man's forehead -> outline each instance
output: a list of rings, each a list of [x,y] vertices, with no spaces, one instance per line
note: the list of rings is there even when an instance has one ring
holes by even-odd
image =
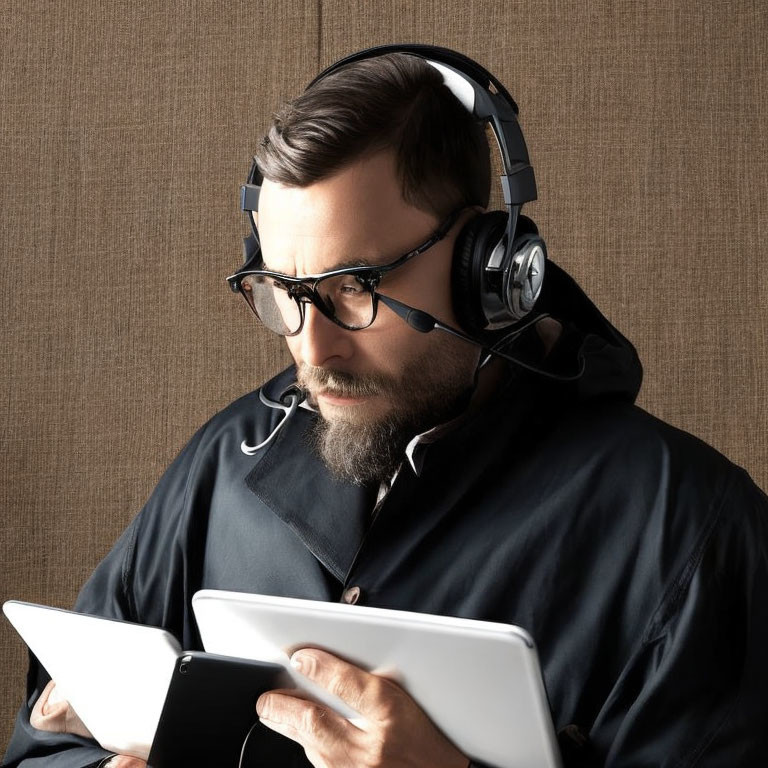
[[[424,240],[435,227],[436,218],[405,203],[395,182],[383,185],[378,194],[372,194],[371,187],[375,185],[369,174],[347,172],[305,187],[292,187],[265,180],[259,202],[258,225],[265,265],[269,269],[287,274],[315,274],[343,267],[377,265],[387,263]]]
[[[356,242],[344,237],[330,237],[304,236],[296,232],[271,239],[262,237],[261,244],[263,264],[264,269],[290,276],[302,276],[319,275],[343,268],[381,266],[390,264],[416,248],[422,246],[425,240],[432,235],[433,229],[415,234],[408,239],[401,233],[392,245],[388,238],[379,240],[367,236],[364,242]]]
[[[297,229],[290,232],[280,231],[273,236],[260,232],[263,258],[265,269],[290,275],[317,274],[347,267],[370,266],[388,263],[392,258],[384,245],[369,237],[365,243],[361,239],[342,236],[321,236],[316,234],[302,232]]]

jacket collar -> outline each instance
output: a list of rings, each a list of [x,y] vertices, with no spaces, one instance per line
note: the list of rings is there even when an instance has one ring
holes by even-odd
[[[306,432],[315,413],[300,409],[286,424],[266,454],[245,478],[246,486],[293,531],[321,564],[343,585],[370,525],[378,489],[358,486],[336,479],[307,445]],[[496,455],[512,433],[516,435],[529,415],[528,408],[520,408],[518,403],[529,401],[512,381],[497,396],[456,419],[415,438],[394,483],[407,498],[412,483],[430,465],[428,484],[445,482],[436,465],[443,465],[453,455],[463,455],[467,445],[475,445],[472,462],[462,462],[461,477],[455,477],[453,482],[459,485],[471,482],[472,476],[484,466],[483,455]],[[440,513],[423,508],[419,513],[425,516]]]
[[[305,432],[314,414],[300,410],[283,428],[266,455],[247,476],[245,481],[248,488],[286,524],[290,527],[317,559],[342,583],[352,563],[365,533],[375,498],[375,490],[336,480],[307,446]]]

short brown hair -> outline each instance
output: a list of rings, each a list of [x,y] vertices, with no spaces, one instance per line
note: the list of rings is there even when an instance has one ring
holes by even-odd
[[[474,205],[487,207],[490,188],[490,162],[488,141],[483,124],[475,120],[444,83],[441,74],[421,58],[401,53],[391,53],[351,63],[328,75],[278,111],[259,146],[255,159],[265,178],[285,185],[303,187],[333,174],[352,162],[379,151],[394,150],[403,199],[409,204],[442,218],[457,209]]]

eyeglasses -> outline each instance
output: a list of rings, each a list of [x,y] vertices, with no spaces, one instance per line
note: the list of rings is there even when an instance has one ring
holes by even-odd
[[[375,321],[380,295],[375,291],[383,276],[428,250],[447,235],[463,209],[453,212],[423,244],[385,265],[347,267],[299,278],[261,269],[242,270],[227,278],[232,290],[240,292],[254,313],[268,329],[282,336],[296,336],[303,327],[306,305],[310,303],[317,307],[323,315],[344,329],[352,331],[369,327]]]

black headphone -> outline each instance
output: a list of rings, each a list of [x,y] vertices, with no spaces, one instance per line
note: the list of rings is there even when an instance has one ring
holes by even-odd
[[[519,213],[523,204],[537,198],[534,174],[517,116],[519,108],[502,84],[482,66],[464,55],[446,48],[419,44],[375,46],[347,56],[325,69],[308,84],[307,89],[336,70],[350,63],[390,53],[403,53],[421,57],[440,72],[446,85],[478,122],[490,123],[501,154],[504,170],[500,178],[506,210],[486,212],[471,219],[461,230],[455,244],[452,272],[453,307],[460,325],[470,335],[481,337],[490,331],[503,330],[524,319],[533,308],[542,290],[547,249],[533,221]],[[254,162],[247,184],[241,189],[241,208],[245,211],[257,211],[260,175]],[[251,215],[253,234],[245,240],[245,262],[250,262],[259,250],[258,234]]]

